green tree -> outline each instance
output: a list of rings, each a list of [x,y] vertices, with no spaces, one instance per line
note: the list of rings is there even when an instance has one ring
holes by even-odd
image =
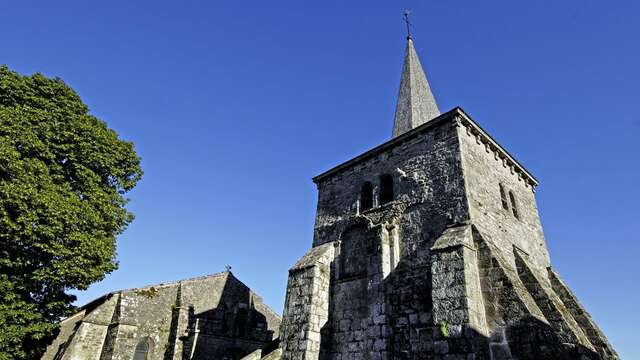
[[[56,322],[73,311],[74,296],[69,294],[69,290],[86,288],[117,268],[115,242],[117,234],[121,234],[134,217],[124,208],[128,200],[123,196],[135,186],[143,173],[132,143],[121,140],[103,121],[89,114],[87,107],[76,93],[60,79],[49,79],[42,75],[22,76],[0,65],[0,359],[31,359],[39,357],[47,343],[56,332]]]

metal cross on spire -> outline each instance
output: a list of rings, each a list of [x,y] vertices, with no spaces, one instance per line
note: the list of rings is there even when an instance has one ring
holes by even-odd
[[[412,39],[411,32],[411,24],[409,16],[410,17],[411,12],[408,8],[404,13],[404,19],[406,24],[407,32],[407,40],[408,40]]]

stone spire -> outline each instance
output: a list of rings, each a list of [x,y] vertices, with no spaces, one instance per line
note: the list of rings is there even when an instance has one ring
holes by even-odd
[[[396,137],[410,130],[419,126],[440,115],[440,112],[437,105],[414,47],[412,38],[408,36],[397,104],[394,122],[393,137]]]

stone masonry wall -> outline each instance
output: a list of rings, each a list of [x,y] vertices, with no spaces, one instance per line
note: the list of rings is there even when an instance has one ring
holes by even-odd
[[[327,321],[329,312],[329,292],[331,264],[334,259],[335,243],[328,243],[314,248],[308,253],[290,269],[281,331],[282,360],[319,360],[321,340],[321,332]]]
[[[328,242],[339,240],[343,232],[355,224],[371,221],[373,225],[397,223],[400,237],[403,241],[403,253],[417,251],[420,242],[434,240],[448,224],[460,222],[467,219],[467,204],[460,164],[460,155],[457,135],[448,118],[440,121],[432,121],[424,131],[416,133],[400,142],[393,143],[387,148],[375,151],[369,156],[343,170],[316,180],[319,192],[315,227],[314,246]],[[391,175],[394,183],[394,199],[391,203],[382,204],[379,197],[380,185],[380,177],[383,173]],[[367,181],[373,183],[374,203],[373,209],[365,210],[360,209],[360,194],[362,185]]]
[[[63,345],[69,350],[62,358],[64,360],[74,360],[78,359],[97,360],[100,358],[100,351],[105,341],[107,334],[109,325],[111,321],[111,317],[117,302],[118,296],[111,296],[106,298],[103,305],[94,309],[90,313],[86,313],[82,320],[79,324],[74,336],[70,337],[67,344]],[[45,357],[49,356],[54,357],[45,353]]]
[[[540,221],[533,187],[508,162],[497,150],[470,125],[466,124],[460,126],[459,131],[462,160],[467,196],[469,200],[470,217],[474,225],[484,233],[489,235],[499,249],[507,250],[505,253],[513,264],[512,246],[515,245],[529,254],[531,261],[537,268],[544,269],[549,266],[549,257]],[[516,202],[518,218],[514,217],[509,191],[513,192]],[[503,208],[500,190],[500,184],[502,184],[506,195],[507,209]]]
[[[462,333],[464,327],[468,326],[479,334],[488,335],[487,331],[483,297],[482,297],[478,262],[470,225],[467,224],[450,228],[439,238],[432,248],[432,290],[434,323],[439,325],[446,324],[450,334],[457,334]]]
[[[550,324],[556,331],[558,335],[563,342],[578,344],[591,350],[595,350],[576,321],[567,309],[559,297],[552,289],[546,278],[546,273],[537,274],[537,273],[528,262],[525,255],[516,249],[514,252],[518,274],[528,291],[532,296]]]
[[[448,226],[468,220],[468,213],[461,167],[457,133],[451,119],[445,117],[430,123],[421,131],[380,149],[344,170],[317,180],[319,195],[314,245],[340,240],[341,253],[335,259],[331,290],[329,320],[323,341],[323,359],[380,358],[418,359],[427,357],[433,334],[431,307],[430,247]],[[384,173],[393,177],[394,198],[389,203],[383,204],[380,197],[380,177]],[[362,185],[367,181],[373,183],[374,203],[371,209],[361,209],[360,196]],[[352,258],[362,261],[366,271],[353,275],[345,274],[353,264]],[[351,245],[354,231],[366,232],[364,246]],[[397,254],[393,251],[394,245],[399,247]],[[396,254],[394,259],[389,258],[392,253]]]
[[[356,226],[348,231],[347,236],[343,237],[343,242],[357,240],[362,241],[361,246],[355,248],[342,246],[338,261],[334,262],[331,281],[331,291],[329,299],[329,320],[322,333],[322,359],[340,358],[345,359],[365,357],[375,359],[390,355],[391,337],[388,314],[389,308],[386,304],[385,293],[385,276],[391,268],[385,269],[385,265],[384,256],[389,256],[383,249],[388,238],[386,229],[379,227],[368,229],[364,226]],[[358,258],[361,265],[361,270],[355,273],[345,271],[345,259]]]
[[[529,264],[521,250],[515,247],[512,255],[508,258],[505,251],[497,248],[488,236],[480,233],[474,227],[474,240],[477,251],[482,293],[486,310],[487,325],[489,330],[489,346],[492,359],[616,359],[608,356],[602,357],[595,353],[593,348],[574,319],[555,292],[540,278],[544,275],[539,273]],[[516,258],[516,266],[510,262],[512,258]]]
[[[346,169],[317,180],[319,196],[314,245],[330,241],[339,241],[341,250],[333,265],[329,320],[323,339],[323,359],[376,359],[380,358],[417,359],[427,358],[433,351],[434,326],[431,308],[431,246],[447,227],[468,220],[468,213],[461,167],[457,131],[451,118],[444,117],[428,124],[422,130],[390,145],[383,145]],[[384,205],[380,199],[381,174],[391,174],[394,184],[394,199]],[[373,184],[374,202],[372,209],[362,209],[360,201],[361,186],[368,181]],[[356,258],[367,266],[365,271],[352,277],[344,273],[345,259]],[[349,246],[354,228],[367,233],[364,246]]]
[[[53,360],[57,353],[63,353],[61,352],[70,345],[70,342],[74,335],[76,330],[80,326],[85,314],[85,309],[60,322],[60,328],[58,336],[54,340],[47,348],[41,360]]]
[[[164,346],[168,341],[172,316],[171,307],[175,304],[178,286],[174,285],[167,286],[154,286],[140,289],[121,291],[118,315],[113,324],[120,327],[116,339],[113,339],[115,345],[109,360],[127,360],[133,354],[138,343],[150,339],[149,355],[150,359],[162,359],[164,355]]]
[[[172,283],[121,291],[99,301],[94,307],[85,309],[86,314],[64,344],[46,353],[46,358],[112,360],[130,360],[138,347],[148,349],[147,360],[229,358],[238,359],[271,343],[278,335],[280,320],[278,316],[264,305],[259,297],[230,273],[226,272],[214,275]]]

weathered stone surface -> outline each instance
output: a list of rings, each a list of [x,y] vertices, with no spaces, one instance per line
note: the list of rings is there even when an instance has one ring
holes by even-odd
[[[249,290],[229,276],[208,278],[109,294],[63,322],[60,336],[47,352],[46,359],[76,359],[130,359],[143,338],[149,343],[149,359],[240,359],[335,360],[433,359],[437,360],[560,359],[619,359],[614,349],[569,288],[551,268],[534,192],[538,181],[459,107],[440,115],[410,40],[407,49],[392,139],[387,142],[314,178],[319,194],[312,249],[290,269],[279,342],[275,340],[279,319]]]
[[[106,295],[83,307],[79,313],[63,321],[61,325],[63,329],[56,340],[48,349],[43,359],[62,359],[131,360],[137,352],[145,352],[145,359],[151,360],[188,359],[238,359],[249,354],[259,359],[262,348],[270,344],[278,335],[280,319],[276,314],[263,304],[260,298],[229,272],[172,283],[120,291]]]
[[[535,180],[506,151],[502,149],[476,124],[463,112],[459,117],[460,125],[458,129],[461,161],[464,173],[469,215],[473,220],[473,225],[490,238],[509,260],[513,265],[514,261],[512,249],[514,245],[526,252],[536,267],[543,269],[549,266],[550,261],[540,221],[534,191]],[[510,195],[511,192],[514,197],[518,217],[514,216]],[[501,185],[504,190],[507,202],[506,208],[502,206]]]
[[[281,325],[282,353],[282,359],[318,359],[320,348],[321,332],[327,321],[329,309],[329,297],[330,267],[335,255],[336,244],[330,242],[314,248],[290,269],[284,312],[284,320]]]
[[[94,349],[103,347],[111,322],[112,315],[118,302],[119,296],[112,294],[107,294],[84,307],[81,311],[65,320],[61,325],[61,330],[59,335],[51,346],[50,345],[42,359],[53,359],[56,354],[55,349],[62,348],[67,349],[59,359],[85,359],[89,360],[93,359],[98,360],[101,354],[94,351]]]
[[[421,101],[412,101],[411,86],[402,86],[399,102],[400,116],[396,115],[396,126],[420,119],[419,123],[394,131],[393,139],[314,178],[319,191],[313,248],[290,272],[283,326],[290,323],[306,331],[291,331],[281,339],[286,359],[617,359],[615,352],[575,297],[553,272],[549,272],[550,261],[538,213],[534,191],[538,181],[459,107],[439,116],[413,116],[424,111],[423,104],[433,103],[430,93],[419,95]],[[321,267],[330,271],[317,275],[316,251],[323,253],[329,244],[334,250],[330,263],[323,262]],[[311,337],[306,329],[318,330],[311,318],[317,315],[310,305],[317,301],[322,303],[322,328]],[[410,84],[412,70],[406,59],[402,83]],[[322,283],[321,298],[315,298],[317,284]],[[408,55],[414,49],[410,41]]]
[[[548,270],[549,278],[554,291],[559,296],[561,300],[573,317],[579,324],[581,329],[585,332],[591,343],[603,358],[610,358],[617,356],[615,351],[608,341],[606,337],[599,328],[585,309],[580,303],[577,298],[551,266]]]

